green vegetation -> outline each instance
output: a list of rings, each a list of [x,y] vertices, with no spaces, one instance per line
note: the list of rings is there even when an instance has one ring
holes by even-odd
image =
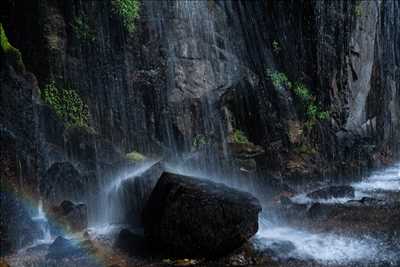
[[[280,45],[279,45],[278,41],[274,40],[272,43],[272,47],[274,52],[277,53],[279,53],[281,49]]]
[[[302,83],[298,82],[294,83],[291,82],[284,73],[267,69],[267,75],[271,80],[275,87],[286,87],[291,90],[294,94],[301,102],[303,108],[307,116],[306,128],[312,128],[317,120],[323,121],[329,118],[329,111],[323,111],[317,102],[315,97],[311,93],[309,89]]]
[[[25,70],[25,66],[22,59],[22,55],[20,51],[9,43],[7,36],[3,27],[1,23],[0,24],[0,48],[1,50],[11,61],[16,70],[19,71],[24,72]]]
[[[61,89],[57,87],[54,81],[53,81],[48,84],[45,87],[41,92],[41,97],[45,103],[47,103],[54,111],[61,120],[65,123],[67,128],[70,127],[80,127],[89,128],[88,125],[89,114],[87,105],[83,101],[77,92],[71,89]]]
[[[138,18],[139,18],[140,8],[140,4],[139,0],[112,0],[112,9],[115,14],[121,17],[125,28],[126,28],[129,33],[131,33],[135,31],[135,23]]]
[[[235,130],[231,133],[231,138],[232,142],[239,144],[246,144],[250,143],[250,142],[247,137],[244,133],[243,131],[237,129],[233,129]]]
[[[271,69],[267,69],[267,75],[271,80],[274,86],[277,87],[285,87],[291,88],[292,84],[291,83],[285,74],[281,72],[273,71]]]
[[[199,134],[200,135],[196,135],[193,140],[192,147],[195,149],[197,149],[204,145],[208,144],[209,142],[208,138],[206,136]]]
[[[132,152],[126,154],[126,158],[131,161],[135,161],[136,162],[145,160],[146,158],[145,156],[136,151],[132,151]]]
[[[362,10],[361,1],[357,3],[354,10],[354,13],[356,17],[361,17],[362,15]]]
[[[91,28],[88,23],[87,23],[80,17],[75,17],[71,25],[75,34],[76,34],[79,40],[85,41],[94,42],[96,38],[95,33]]]
[[[300,144],[300,145],[294,148],[294,151],[299,154],[308,155],[315,155],[317,153],[316,149],[311,146],[307,144]]]

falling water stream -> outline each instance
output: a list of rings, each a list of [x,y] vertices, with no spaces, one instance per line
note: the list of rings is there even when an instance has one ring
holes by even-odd
[[[366,235],[362,238],[356,238],[328,233],[315,233],[279,224],[269,222],[264,218],[260,218],[260,229],[256,238],[264,238],[268,240],[290,241],[295,245],[295,249],[290,256],[304,258],[308,257],[323,263],[327,263],[344,264],[348,262],[360,261],[365,263],[372,262],[398,262],[400,257],[400,252],[392,251],[384,245],[381,241]],[[318,198],[318,202],[328,204],[345,203],[350,200],[359,200],[363,197],[379,197],[384,200],[386,194],[391,192],[400,193],[400,162],[388,168],[374,172],[363,180],[352,184],[355,189],[355,198],[334,198],[322,200]],[[307,197],[306,194],[300,194],[292,198],[292,201],[303,204],[309,204],[317,201]]]
[[[264,210],[259,219],[259,230],[253,241],[259,249],[271,249],[278,258],[293,258],[303,260],[312,260],[324,265],[337,264],[341,265],[354,262],[398,262],[400,255],[387,248],[377,239],[366,235],[361,238],[326,232],[315,232],[291,226],[281,221],[276,221],[268,214],[268,210]],[[134,179],[153,166],[158,161],[147,161],[116,176],[105,186],[101,192],[104,202],[100,203],[104,209],[103,220],[89,226],[90,231],[98,235],[105,235],[117,232],[120,226],[114,223],[124,208],[118,197],[119,190],[125,179]],[[363,180],[352,184],[356,190],[355,199],[367,196],[376,196],[377,191],[382,198],[387,191],[394,192],[400,192],[400,163],[386,169],[374,172]],[[37,213],[33,219],[40,227],[42,234],[36,245],[51,243],[53,239],[51,235],[48,221],[43,210],[42,202],[40,200]],[[212,178],[213,181],[221,182],[241,190],[248,191],[254,194],[254,187],[249,184],[228,183],[229,179],[220,179]],[[167,166],[167,170],[188,175],[194,175],[206,179],[207,176],[197,172],[192,174],[187,169]],[[292,201],[303,203],[312,203],[313,199],[308,199],[303,193],[292,198]],[[324,203],[343,203],[352,199],[343,198],[325,200]],[[290,243],[289,250],[278,244],[285,244]]]
[[[38,244],[45,244],[49,243],[53,240],[51,235],[49,223],[45,213],[43,209],[43,204],[42,200],[39,200],[37,212],[36,216],[32,218],[35,223],[39,226],[41,234],[39,239],[34,243]]]

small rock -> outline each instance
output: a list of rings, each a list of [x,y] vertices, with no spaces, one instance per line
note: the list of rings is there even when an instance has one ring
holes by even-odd
[[[46,257],[50,259],[62,259],[68,257],[78,257],[84,255],[84,252],[76,246],[74,245],[72,241],[59,236],[55,240],[50,246]]]
[[[83,230],[87,228],[88,222],[87,212],[87,208],[85,204],[75,204],[69,200],[65,200],[57,207],[53,207],[50,216],[54,217],[57,224],[61,225],[71,232],[78,232]]]

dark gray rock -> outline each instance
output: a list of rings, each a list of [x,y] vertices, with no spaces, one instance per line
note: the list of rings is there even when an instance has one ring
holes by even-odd
[[[115,247],[116,247],[122,250],[131,254],[140,255],[142,255],[149,251],[143,234],[134,233],[127,229],[122,229],[119,234],[115,243]]]
[[[279,259],[285,258],[289,258],[291,254],[296,248],[294,244],[292,242],[283,240],[278,240],[260,239],[262,240],[257,240],[255,245],[256,245],[258,253],[263,256],[266,257],[278,258]]]
[[[354,188],[350,186],[344,185],[342,186],[331,186],[320,189],[307,194],[307,197],[314,199],[320,199],[339,198],[346,198],[344,197],[350,198],[354,198]]]
[[[62,227],[64,231],[73,232],[77,232],[82,231],[87,228],[88,222],[88,215],[87,208],[85,204],[75,204],[69,200],[65,200],[58,206],[52,208],[50,216],[56,223],[56,228]]]
[[[22,201],[16,197],[16,195],[10,192],[0,191],[0,256],[3,256],[12,253],[25,246],[32,244],[35,240],[41,236],[41,233],[38,225],[32,220],[28,209],[24,206]]]
[[[40,190],[41,194],[47,202],[51,205],[57,205],[65,199],[69,199],[73,201],[81,201],[85,194],[85,184],[81,175],[70,162],[57,162],[52,165],[46,172],[40,182]]]
[[[65,258],[76,257],[80,257],[85,255],[86,254],[84,250],[80,248],[78,243],[76,240],[72,240],[66,239],[60,236],[55,239],[55,240],[50,246],[48,250],[48,253],[46,257],[49,259],[54,259],[59,260]]]
[[[198,256],[211,257],[226,254],[237,248],[257,232],[258,228],[258,213],[262,210],[258,200],[248,193],[242,192],[228,187],[224,185],[201,179],[169,173],[163,173],[148,201],[143,214],[145,236],[151,245],[165,250],[173,254],[185,256]]]

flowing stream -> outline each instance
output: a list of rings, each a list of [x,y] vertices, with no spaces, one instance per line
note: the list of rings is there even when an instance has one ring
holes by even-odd
[[[39,226],[41,234],[40,238],[34,243],[38,244],[45,244],[49,243],[53,240],[51,235],[49,223],[45,213],[43,209],[43,204],[42,200],[39,200],[37,212],[36,216],[32,218],[35,223]]]
[[[367,235],[362,238],[327,232],[314,232],[289,225],[284,222],[272,220],[268,213],[268,210],[264,210],[259,219],[259,230],[253,240],[255,245],[261,250],[268,249],[279,259],[288,259],[293,258],[303,260],[312,260],[324,265],[330,265],[334,264],[345,265],[355,262],[369,263],[384,262],[391,266],[396,266],[400,257],[400,253],[387,248],[380,240]],[[119,193],[124,181],[128,179],[134,179],[152,167],[157,161],[148,161],[117,176],[107,185],[102,190],[104,202],[98,204],[103,205],[104,215],[103,220],[90,226],[90,231],[99,235],[106,235],[118,231],[118,224],[115,223],[121,215],[125,207],[121,200]],[[400,193],[400,163],[382,170],[376,171],[361,181],[353,183],[355,190],[355,199],[369,196],[385,198],[386,193]],[[47,219],[43,210],[42,202],[40,200],[37,215],[33,218],[40,226],[42,234],[36,244],[50,243],[52,239]],[[226,183],[230,186],[256,194],[251,183],[238,185],[237,181],[230,184],[228,179],[211,179],[215,181]],[[316,201],[308,198],[304,194],[300,194],[292,198],[292,201],[309,204]],[[321,202],[330,204],[343,203],[353,199],[347,198],[332,199],[325,200]],[[193,175],[188,170],[174,169],[170,167],[168,170],[188,175]],[[194,174],[201,177],[199,173]]]
[[[285,242],[290,241],[294,246],[290,253],[280,256],[285,257],[292,257],[302,259],[312,259],[325,264],[348,264],[352,262],[361,262],[366,264],[383,262],[389,266],[398,266],[400,258],[400,252],[393,251],[392,248],[387,247],[381,240],[365,235],[361,238],[347,236],[331,233],[315,233],[305,230],[296,228],[280,223],[274,223],[266,219],[268,217],[261,217],[259,223],[259,231],[256,237],[267,247],[276,248],[278,257],[280,252],[281,246],[276,246],[276,242]],[[364,197],[378,197],[385,202],[388,198],[388,194],[393,193],[400,194],[400,162],[390,167],[373,172],[367,177],[358,182],[351,184],[355,189],[355,198],[340,198],[322,199],[314,200],[307,197],[305,193],[293,197],[292,201],[302,204],[310,204],[314,202],[318,202],[326,204],[342,204],[354,199],[359,200]]]

